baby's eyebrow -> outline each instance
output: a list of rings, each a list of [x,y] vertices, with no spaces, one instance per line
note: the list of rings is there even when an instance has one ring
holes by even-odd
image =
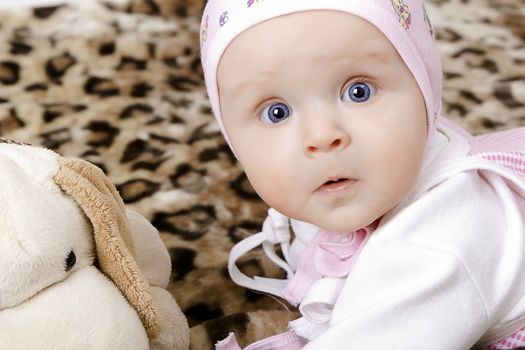
[[[339,55],[334,59],[338,62],[345,63],[349,61],[356,61],[360,66],[369,64],[375,62],[382,64],[390,64],[392,57],[390,57],[389,53],[384,51],[368,50],[361,50],[361,51],[350,53],[343,53]]]
[[[251,75],[248,79],[245,79],[238,84],[234,84],[233,90],[233,95],[236,96],[241,94],[247,91],[251,90],[251,87],[261,85],[266,83],[270,80],[275,78],[275,74],[269,73],[258,74],[260,73]]]
[[[253,86],[253,84],[251,80],[244,80],[239,84],[235,86],[234,87],[233,92],[234,96],[240,95],[241,94],[247,90],[244,89],[250,88],[248,87]]]
[[[383,52],[367,52],[366,55],[368,59],[378,61],[381,63],[385,64],[389,64],[391,60],[388,59],[388,55]]]

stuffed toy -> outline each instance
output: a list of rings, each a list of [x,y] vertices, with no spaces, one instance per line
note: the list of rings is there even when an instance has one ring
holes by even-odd
[[[64,158],[49,150],[0,138],[0,348],[14,350],[33,349],[127,349],[187,349],[189,345],[189,330],[186,320],[171,294],[166,290],[171,268],[170,257],[155,228],[142,216],[125,208],[122,200],[114,187],[99,168],[83,160]]]

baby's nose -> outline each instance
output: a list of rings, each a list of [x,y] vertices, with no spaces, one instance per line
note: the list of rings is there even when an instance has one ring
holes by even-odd
[[[308,145],[306,150],[308,154],[312,155],[321,152],[326,152],[334,150],[336,150],[342,146],[344,142],[341,138],[336,138],[338,139],[335,139],[330,142],[316,142],[311,145]]]
[[[339,126],[331,124],[333,125],[326,125],[311,129],[305,133],[305,138],[304,151],[307,156],[311,157],[320,154],[338,151],[345,149],[350,144],[351,140],[350,136],[344,129]]]

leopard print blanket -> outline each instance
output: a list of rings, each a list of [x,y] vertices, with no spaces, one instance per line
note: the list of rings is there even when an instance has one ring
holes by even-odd
[[[228,253],[233,244],[260,229],[267,207],[252,189],[240,167],[226,145],[213,118],[204,88],[198,48],[199,20],[203,5],[203,0],[90,0],[50,7],[0,10],[0,135],[52,149],[65,156],[83,158],[101,167],[117,187],[127,205],[140,212],[158,228],[172,258],[172,274],[169,289],[181,306],[192,328],[192,349],[210,349],[231,330],[238,334],[241,345],[284,330],[288,321],[296,317],[296,311],[282,301],[235,286],[228,277],[226,266]],[[435,30],[445,69],[444,114],[476,134],[525,125],[525,7],[522,0],[427,0],[427,9]],[[254,251],[240,263],[244,273],[281,277],[281,272],[265,259],[260,251]]]

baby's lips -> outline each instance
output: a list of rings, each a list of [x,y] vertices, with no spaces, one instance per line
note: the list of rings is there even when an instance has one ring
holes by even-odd
[[[332,179],[326,181],[318,187],[318,190],[325,191],[334,191],[342,188],[356,181],[357,180],[349,178],[343,177],[340,177]]]

